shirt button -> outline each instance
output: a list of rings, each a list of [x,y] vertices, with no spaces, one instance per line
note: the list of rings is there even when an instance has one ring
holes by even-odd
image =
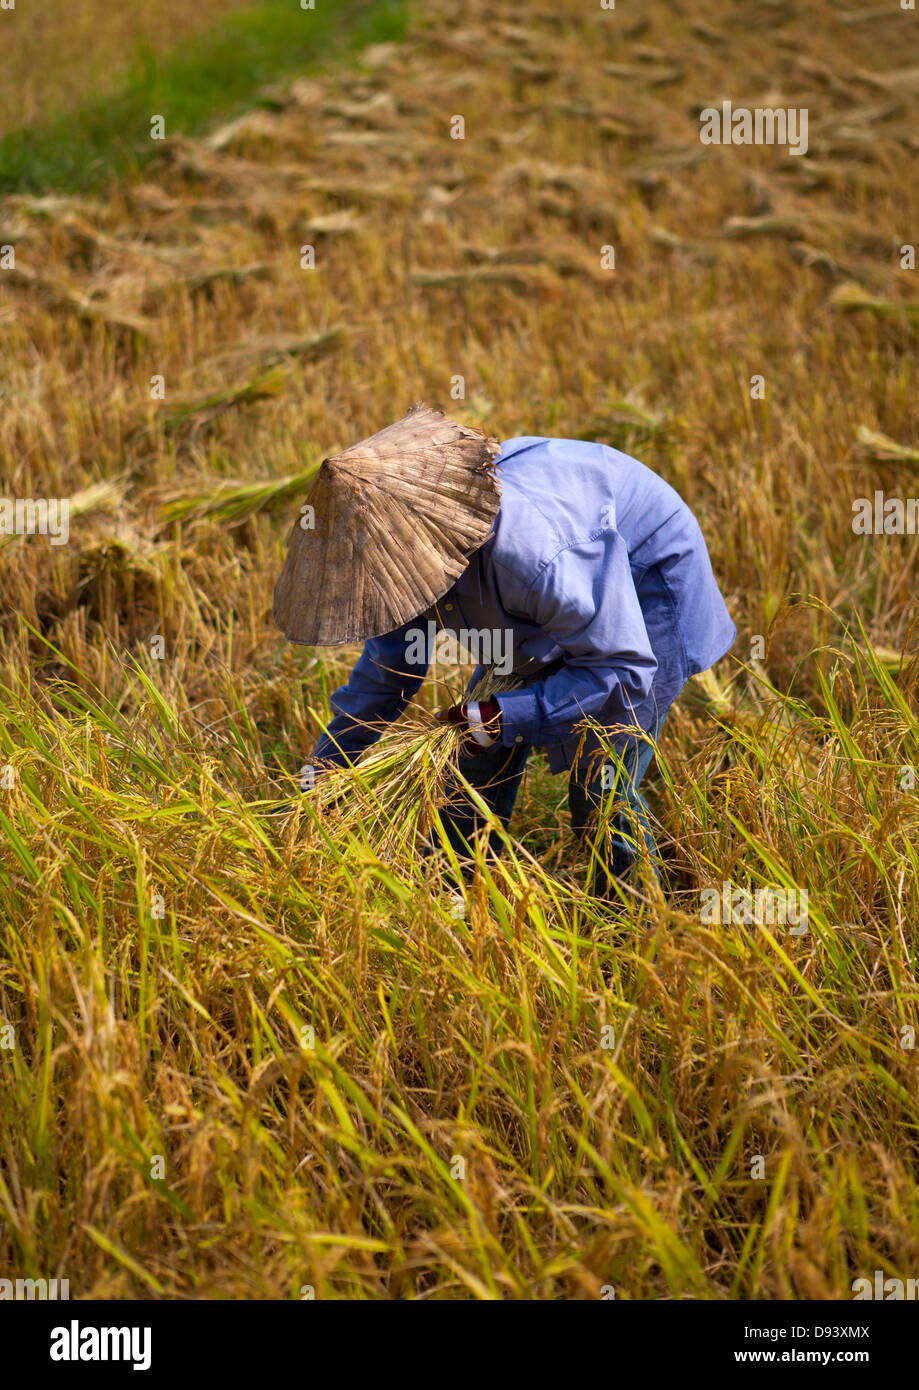
[[[446,604],[445,605],[445,611],[452,611],[453,609],[453,605],[452,603],[448,603]]]
[[[519,744],[523,742],[523,736],[521,735],[517,735],[515,739],[515,743]]]

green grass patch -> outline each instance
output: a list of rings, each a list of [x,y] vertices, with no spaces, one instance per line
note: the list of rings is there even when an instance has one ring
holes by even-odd
[[[325,66],[368,44],[402,38],[407,22],[406,7],[396,0],[315,0],[316,9],[302,10],[297,0],[274,0],[237,13],[157,57],[146,44],[139,46],[128,81],[111,94],[96,96],[81,109],[56,115],[41,123],[0,137],[0,194],[41,192],[50,189],[73,192],[97,189],[112,179],[138,173],[159,147],[150,137],[150,117],[163,115],[167,135],[198,133],[214,116],[227,116],[246,105],[263,86],[288,74]]]

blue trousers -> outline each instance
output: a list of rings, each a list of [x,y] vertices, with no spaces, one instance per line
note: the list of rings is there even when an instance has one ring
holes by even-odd
[[[592,876],[592,890],[602,897],[612,891],[611,879],[626,879],[635,864],[637,842],[646,844],[653,865],[657,853],[640,784],[655,753],[652,744],[636,735],[628,739],[621,752],[621,766],[617,766],[611,756],[601,752],[577,761],[570,772],[568,797],[572,828],[577,838],[583,841],[592,815],[599,810],[602,802],[621,805],[608,820],[612,835],[596,845],[601,865]],[[532,745],[522,744],[509,747],[498,745],[474,756],[458,759],[462,776],[471,784],[507,831]],[[471,843],[482,826],[482,815],[458,786],[451,791],[440,815],[448,840],[460,859],[469,854],[463,842]],[[489,838],[491,852],[498,856],[502,845],[497,831],[492,831]],[[652,732],[654,740],[658,741],[665,715],[661,716]]]

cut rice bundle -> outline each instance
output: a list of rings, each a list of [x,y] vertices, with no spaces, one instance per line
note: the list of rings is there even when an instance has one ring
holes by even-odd
[[[447,799],[451,780],[458,774],[458,758],[463,731],[455,725],[438,721],[431,711],[412,705],[397,724],[387,730],[355,766],[335,767],[320,775],[311,799],[330,832],[363,835],[383,858],[390,859],[400,853],[415,852],[430,840],[435,815]],[[520,684],[515,678],[499,676],[490,668],[465,699],[482,701]]]

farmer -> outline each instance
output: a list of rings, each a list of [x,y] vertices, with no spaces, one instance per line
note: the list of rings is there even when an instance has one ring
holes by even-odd
[[[602,892],[633,869],[641,842],[655,852],[640,787],[669,707],[691,676],[707,669],[729,649],[737,632],[717,586],[703,536],[691,511],[670,486],[643,464],[601,443],[519,436],[501,445],[418,404],[402,420],[323,464],[293,534],[274,600],[274,619],[289,640],[317,645],[367,639],[349,679],[331,698],[333,716],[313,755],[318,767],[355,761],[418,692],[432,656],[445,639],[458,638],[481,662],[469,690],[488,667],[513,678],[514,688],[440,711],[462,734],[458,768],[506,829],[531,749],[545,748],[552,772],[568,771],[572,829],[582,839],[593,813],[615,792],[617,811],[593,861],[601,866],[593,883]],[[474,805],[461,796],[451,798],[441,817],[451,844],[462,855],[480,827]]]

